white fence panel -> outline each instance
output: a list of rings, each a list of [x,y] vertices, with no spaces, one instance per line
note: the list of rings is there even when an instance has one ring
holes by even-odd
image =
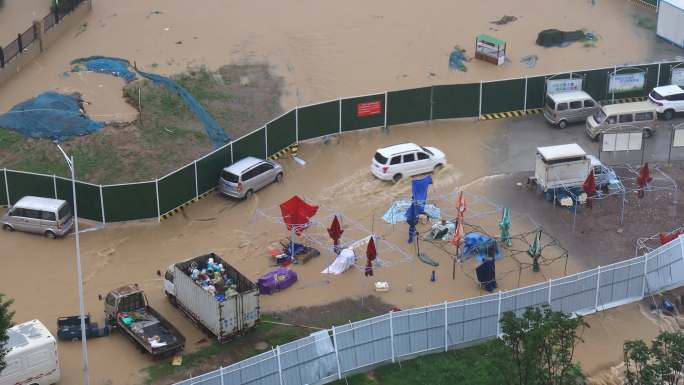
[[[583,314],[594,310],[596,303],[597,277],[598,269],[594,269],[570,276],[561,278],[553,281],[551,285],[551,308],[555,311],[562,311],[566,313],[578,313]]]
[[[684,236],[680,237],[653,251],[647,255],[647,282],[646,293],[651,294],[684,281],[684,261],[682,258],[682,247],[681,243]]]

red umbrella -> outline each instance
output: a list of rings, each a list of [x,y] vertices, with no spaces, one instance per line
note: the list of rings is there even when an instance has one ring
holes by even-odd
[[[647,185],[647,184],[651,182],[653,178],[650,175],[649,166],[648,168],[648,163],[645,163],[640,170],[637,178],[636,179],[637,184],[639,188],[638,195],[639,198],[643,198],[644,194],[644,189]]]
[[[335,215],[331,224],[331,227],[327,229],[327,232],[334,242],[334,245],[336,249],[337,247],[340,239],[344,231],[345,230],[342,230],[337,216]]]
[[[376,258],[377,257],[377,253],[373,237],[372,235],[369,240],[366,253],[367,257],[367,262],[365,270],[365,276],[373,276],[372,263]]]
[[[587,195],[587,205],[590,209],[592,206],[592,201],[591,197],[595,195],[597,191],[596,188],[594,173],[590,170],[589,174],[586,179],[582,186],[582,187],[584,191]]]
[[[297,235],[301,235],[302,230],[308,226],[310,218],[314,216],[318,210],[318,206],[309,205],[299,197],[296,195],[280,205],[282,216],[285,223],[290,231],[294,229]]]

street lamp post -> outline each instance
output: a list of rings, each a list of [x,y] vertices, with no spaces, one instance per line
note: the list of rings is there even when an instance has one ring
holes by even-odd
[[[76,195],[75,173],[73,157],[68,156],[58,143],[57,146],[65,159],[71,173],[74,220],[76,245],[76,255],[78,282],[80,315],[81,337],[83,368],[83,385],[89,385],[89,378],[88,357],[86,336],[85,313],[84,298],[81,263],[80,248],[80,237],[78,219],[78,213]]]

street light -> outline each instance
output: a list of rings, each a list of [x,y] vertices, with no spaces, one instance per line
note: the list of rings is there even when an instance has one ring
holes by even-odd
[[[89,378],[88,357],[86,335],[85,312],[82,275],[80,249],[80,240],[76,194],[75,174],[73,156],[69,157],[58,143],[57,146],[63,155],[70,170],[72,183],[73,205],[76,246],[76,255],[78,280],[80,315],[81,336],[83,369],[83,385],[89,385]]]

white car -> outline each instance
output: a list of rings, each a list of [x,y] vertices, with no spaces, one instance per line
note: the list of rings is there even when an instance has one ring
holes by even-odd
[[[684,89],[678,85],[668,85],[666,86],[656,87],[649,95],[649,100],[657,106],[656,111],[663,119],[668,120],[673,118],[676,112],[684,112]]]
[[[402,177],[430,173],[444,166],[447,162],[445,154],[437,148],[419,146],[413,143],[404,143],[378,149],[373,158],[372,163],[370,168],[373,175],[382,180],[391,180],[395,182],[399,181]]]

